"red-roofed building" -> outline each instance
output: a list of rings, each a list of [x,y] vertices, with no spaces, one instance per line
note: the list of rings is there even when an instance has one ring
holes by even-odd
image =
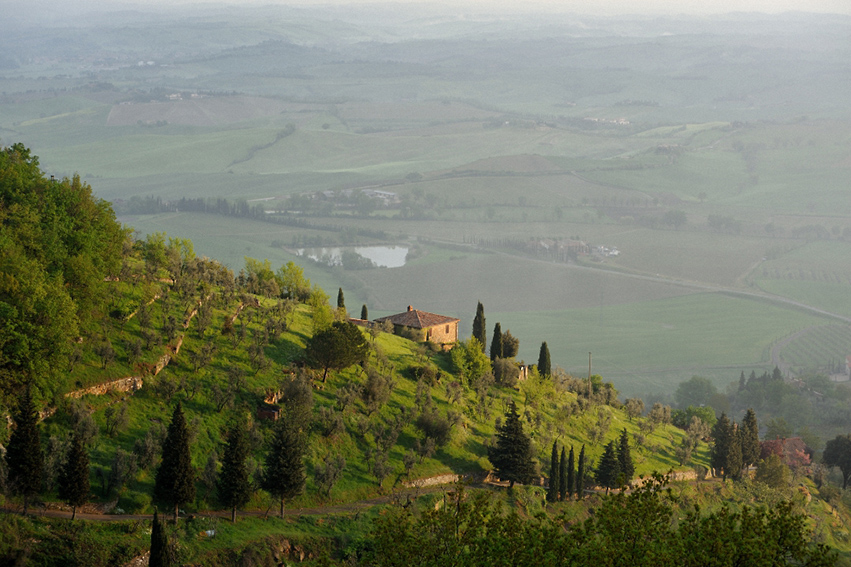
[[[388,321],[394,325],[394,334],[401,334],[406,328],[421,330],[425,333],[425,340],[445,345],[458,341],[458,327],[459,319],[414,309],[409,305],[407,311],[398,314],[380,318],[375,320],[378,324]]]

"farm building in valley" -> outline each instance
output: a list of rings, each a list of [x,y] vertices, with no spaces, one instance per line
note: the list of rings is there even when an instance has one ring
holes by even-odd
[[[458,340],[458,329],[459,319],[418,310],[409,305],[407,311],[375,320],[376,323],[389,322],[393,324],[395,334],[403,335],[409,329],[423,332],[423,340],[445,345],[452,344]]]

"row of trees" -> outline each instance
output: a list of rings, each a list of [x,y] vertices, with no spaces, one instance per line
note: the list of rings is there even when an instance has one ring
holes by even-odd
[[[13,494],[21,496],[24,502],[24,514],[28,513],[29,501],[41,492],[44,466],[44,454],[41,447],[37,413],[28,388],[20,399],[5,457],[9,486]],[[305,421],[290,408],[288,413],[277,421],[269,447],[259,485],[280,500],[280,512],[283,517],[284,501],[303,492],[306,479],[303,459],[307,441],[300,425]],[[153,495],[156,501],[172,508],[175,522],[178,516],[179,507],[194,500],[196,491],[196,473],[191,461],[189,429],[182,406],[179,402],[175,409],[162,447],[161,462],[156,472]],[[249,476],[247,460],[251,451],[245,422],[235,418],[228,428],[222,460],[222,467],[217,479],[218,498],[221,505],[231,509],[234,522],[237,509],[248,503],[255,488]],[[90,492],[89,456],[79,432],[75,432],[64,464],[60,474],[59,497],[73,508],[72,520],[76,515],[77,508],[89,500]]]

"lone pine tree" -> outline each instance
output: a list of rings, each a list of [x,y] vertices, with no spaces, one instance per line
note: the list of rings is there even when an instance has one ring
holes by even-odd
[[[65,464],[60,474],[58,490],[60,496],[68,505],[72,506],[72,521],[76,516],[77,508],[87,501],[90,489],[89,456],[78,433],[74,433],[72,440],[71,447]]]
[[[621,475],[620,482],[626,485],[630,485],[635,472],[634,462],[631,456],[628,433],[624,428],[619,438],[617,450],[617,454]]]
[[[173,564],[169,541],[163,523],[159,520],[158,512],[155,508],[151,531],[151,543],[148,567],[171,567]]]
[[[512,488],[516,482],[527,484],[533,480],[536,472],[533,457],[533,452],[530,438],[524,432],[513,399],[505,416],[505,421],[497,430],[496,444],[489,448],[488,455],[497,475],[500,479],[509,481],[509,487]]]
[[[490,357],[492,361],[496,360],[498,358],[503,358],[503,347],[501,327],[500,323],[498,321],[494,327],[490,350]]]
[[[483,306],[481,302],[478,302],[476,313],[473,321],[472,336],[478,340],[484,353],[487,344],[486,339],[486,323]]]
[[[9,485],[13,494],[21,495],[24,500],[24,515],[28,514],[28,506],[31,498],[40,493],[44,466],[43,456],[40,445],[40,438],[38,428],[38,417],[29,387],[26,387],[18,404],[18,411],[14,420],[15,425],[7,445],[6,458]]]
[[[576,491],[576,481],[575,458],[573,446],[571,446],[567,463],[567,472],[566,491],[563,486],[564,493],[562,499],[565,500],[570,499]],[[564,459],[564,451],[562,454],[562,459]]]
[[[235,421],[230,428],[227,435],[227,442],[222,459],[222,469],[217,482],[218,498],[221,504],[231,509],[231,520],[235,522],[237,508],[247,504],[251,495],[251,487],[246,462],[249,452],[249,445],[245,425],[240,421]]]
[[[561,476],[560,469],[560,463],[557,442],[553,442],[551,457],[549,481],[549,486],[547,494],[547,500],[550,502],[558,501],[561,490],[560,485]]]
[[[306,447],[303,433],[289,415],[282,415],[276,423],[274,433],[269,452],[266,458],[262,487],[280,500],[280,516],[283,517],[285,499],[295,497],[303,492],[306,480],[305,466],[303,460]]]
[[[610,488],[617,488],[622,474],[614,441],[610,441],[606,446],[602,456],[595,472],[595,476],[597,484],[606,488],[607,495]]]
[[[195,497],[195,473],[192,465],[189,444],[189,436],[186,420],[180,403],[178,403],[173,414],[162,449],[162,461],[155,477],[154,495],[156,499],[173,507],[175,523],[177,522],[179,505],[191,502]]]
[[[760,446],[758,424],[755,412],[752,408],[749,408],[744,417],[740,429],[740,434],[743,467],[747,467],[756,464],[760,457]]]
[[[541,345],[539,353],[537,368],[540,376],[545,377],[551,376],[551,362],[549,349],[546,340]]]

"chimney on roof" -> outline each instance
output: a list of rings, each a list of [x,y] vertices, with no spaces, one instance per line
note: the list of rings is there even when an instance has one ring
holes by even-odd
[[[407,308],[407,311],[413,311],[413,308],[410,304]]]

